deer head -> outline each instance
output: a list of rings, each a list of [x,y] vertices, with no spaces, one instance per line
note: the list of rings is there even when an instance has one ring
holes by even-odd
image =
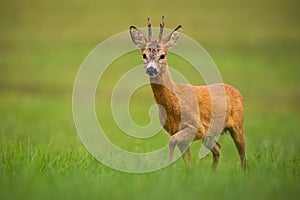
[[[150,20],[148,17],[148,41],[143,33],[134,26],[130,26],[130,34],[133,42],[141,51],[143,60],[147,74],[150,78],[154,78],[164,73],[167,67],[166,57],[168,52],[171,47],[175,45],[179,37],[182,27],[180,24],[175,30],[170,33],[163,39],[162,38],[164,26],[164,17],[162,17],[162,22],[160,25],[160,30],[159,35],[157,40],[152,40],[152,33]]]

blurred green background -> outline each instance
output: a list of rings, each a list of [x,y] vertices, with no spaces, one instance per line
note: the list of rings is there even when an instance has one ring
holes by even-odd
[[[65,198],[160,198],[171,199],[208,197],[215,198],[257,198],[261,199],[295,197],[299,194],[300,150],[299,146],[300,94],[299,86],[300,24],[299,1],[294,0],[210,1],[141,1],[133,0],[89,1],[12,0],[0,2],[0,146],[0,199]],[[221,163],[216,173],[210,171],[211,158],[200,160],[197,157],[200,143],[193,144],[194,162],[194,171],[187,173],[181,160],[166,169],[154,173],[142,175],[132,175],[114,171],[100,164],[89,155],[79,141],[72,116],[72,90],[77,71],[84,59],[93,48],[102,41],[117,33],[127,30],[130,25],[145,27],[147,17],[151,17],[153,25],[158,26],[163,14],[166,18],[166,27],[172,29],[179,24],[183,24],[183,32],[197,41],[205,48],[217,65],[225,82],[231,84],[240,90],[245,100],[245,125],[250,173],[246,177],[239,172],[238,157],[230,137],[226,136],[222,137],[223,151]],[[114,81],[133,66],[141,64],[140,53],[136,51],[129,54],[121,61],[116,61],[105,74],[107,82],[103,90],[108,92],[97,95],[97,106],[99,118],[106,119],[105,128],[109,131],[114,142],[125,148],[132,149],[152,150],[159,146],[167,143],[168,139],[163,133],[147,141],[130,141],[130,138],[120,140],[122,133],[116,126],[107,107]],[[141,124],[148,122],[148,108],[154,101],[149,87],[144,87],[134,95],[131,104],[132,116]],[[189,75],[193,74],[188,68],[183,69],[179,65],[178,70]],[[177,57],[168,58],[172,66],[176,66]],[[202,80],[192,79],[194,84],[204,84]]]

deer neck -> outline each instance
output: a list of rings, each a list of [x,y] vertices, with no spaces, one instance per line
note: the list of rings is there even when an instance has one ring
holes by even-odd
[[[172,106],[173,102],[174,104],[176,100],[175,90],[175,86],[176,86],[167,67],[166,67],[165,71],[160,74],[156,77],[154,78],[150,78],[150,82],[154,97],[157,103],[166,107]]]

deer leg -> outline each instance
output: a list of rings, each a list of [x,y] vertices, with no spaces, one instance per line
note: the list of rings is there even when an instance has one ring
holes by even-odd
[[[169,157],[170,163],[173,159],[174,151],[177,145],[182,154],[182,156],[184,160],[187,165],[190,165],[191,161],[191,153],[189,147],[189,143],[193,141],[195,136],[195,132],[193,128],[186,128],[182,130],[171,136],[169,143]]]
[[[178,147],[182,154],[182,157],[186,165],[186,166],[191,167],[192,157],[192,155],[190,149],[188,145],[187,146],[179,144],[178,143]]]
[[[212,165],[214,170],[216,169],[219,161],[221,150],[221,146],[217,141],[216,143],[212,150],[211,149],[213,156],[213,163]]]
[[[169,142],[169,162],[172,162],[173,161],[174,151],[177,144],[177,142],[175,138],[176,137],[171,136]]]
[[[220,156],[221,150],[221,145],[216,141],[216,137],[214,136],[206,136],[204,139],[203,144],[212,152],[213,156],[213,163],[212,165],[214,170],[215,170],[218,164]]]
[[[243,127],[238,127],[240,128],[234,127],[230,129],[229,130],[229,131],[237,149],[239,154],[241,165],[242,169],[243,168],[245,172],[246,170],[246,154],[245,145],[246,147],[244,131]]]

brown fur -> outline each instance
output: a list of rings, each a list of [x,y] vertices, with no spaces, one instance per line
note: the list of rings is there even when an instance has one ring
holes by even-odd
[[[177,146],[183,154],[183,158],[188,166],[191,162],[191,155],[189,143],[195,140],[203,140],[205,146],[209,147],[213,155],[213,166],[216,167],[220,156],[221,146],[217,141],[210,142],[211,135],[214,141],[215,137],[225,131],[229,131],[238,151],[242,167],[246,170],[245,139],[243,125],[244,112],[243,99],[239,91],[231,86],[226,84],[216,84],[205,86],[195,86],[187,84],[176,83],[173,81],[168,69],[166,59],[159,59],[162,54],[167,55],[169,48],[175,44],[181,30],[181,26],[178,27],[164,39],[160,42],[147,41],[141,32],[132,26],[130,31],[133,42],[142,50],[142,53],[147,55],[147,59],[144,61],[146,68],[151,64],[159,71],[155,77],[150,77],[150,82],[156,103],[159,104],[159,114],[160,120],[165,130],[170,134],[169,149],[169,157],[172,161],[175,147]],[[211,123],[211,119],[214,112],[214,117],[221,117],[225,111],[225,121],[220,132],[215,132],[212,128],[212,133],[208,133]],[[212,92],[217,89],[223,89],[225,92],[225,99],[221,100],[224,96]],[[153,45],[158,47],[153,52]]]

